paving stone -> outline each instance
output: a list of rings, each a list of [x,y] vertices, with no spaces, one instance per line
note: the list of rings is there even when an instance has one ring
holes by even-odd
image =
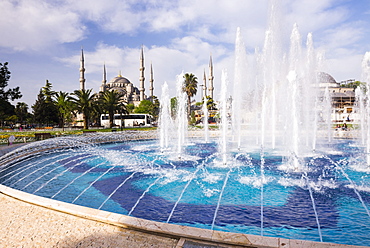
[[[159,236],[122,228],[116,226],[82,218],[48,209],[23,202],[2,194],[0,194],[0,208],[1,212],[0,219],[0,225],[1,229],[0,236],[0,247],[41,247],[45,248],[54,247],[62,248],[79,247],[128,247],[137,248],[156,247],[161,248],[172,247],[176,247],[178,240],[173,238]]]

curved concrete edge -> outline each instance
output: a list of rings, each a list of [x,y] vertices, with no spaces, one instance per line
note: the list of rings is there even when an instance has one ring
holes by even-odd
[[[365,246],[357,246],[328,243],[323,243],[311,241],[283,239],[283,238],[265,237],[254,235],[216,231],[211,230],[165,223],[157,222],[133,217],[90,208],[72,204],[34,195],[10,188],[0,184],[0,193],[30,204],[65,213],[79,217],[113,225],[124,228],[153,233],[159,235],[196,240],[215,243],[229,245],[234,245],[248,247],[283,248],[313,247],[322,248],[332,247],[335,248],[352,248],[356,247],[360,248]]]

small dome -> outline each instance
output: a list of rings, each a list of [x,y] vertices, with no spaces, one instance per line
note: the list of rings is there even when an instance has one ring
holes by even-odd
[[[336,81],[330,74],[323,72],[319,72],[318,75],[319,82],[320,86],[322,84],[326,84],[330,87],[338,87],[339,84]]]

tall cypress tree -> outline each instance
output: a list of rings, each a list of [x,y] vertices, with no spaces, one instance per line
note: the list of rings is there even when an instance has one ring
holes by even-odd
[[[41,88],[40,91],[37,97],[37,99],[34,105],[32,105],[33,113],[35,122],[40,124],[43,123],[44,117],[44,111],[46,103],[45,102],[45,98],[43,94]]]
[[[54,101],[52,101],[50,93],[51,92],[51,85],[47,80],[46,82],[46,86],[40,89],[37,99],[35,103],[32,107],[34,114],[34,119],[36,123],[46,125],[53,125],[57,123],[59,119],[58,114],[58,110],[56,105]],[[44,89],[47,88],[47,90]]]

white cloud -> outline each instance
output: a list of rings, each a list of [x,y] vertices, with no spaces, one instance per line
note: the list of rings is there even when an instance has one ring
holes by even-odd
[[[81,23],[78,15],[61,6],[49,4],[48,2],[37,0],[22,0],[18,1],[1,1],[0,4],[1,13],[0,18],[0,29],[3,37],[0,40],[0,46],[11,48],[15,50],[25,50],[30,49],[34,50],[45,49],[45,46],[57,43],[74,42],[82,39],[84,36],[85,27]]]
[[[314,1],[306,0],[300,1],[290,1],[289,6],[285,6],[288,11],[286,20],[290,23],[298,23],[304,32],[315,32],[315,31],[330,27],[335,24],[341,23],[342,22],[349,18],[349,10],[343,6],[337,3],[339,1],[331,0]]]
[[[341,25],[331,29],[329,29],[322,33],[325,35],[321,37],[323,44],[325,41],[325,46],[327,49],[332,51],[337,49],[340,48],[351,46],[355,46],[360,41],[364,38],[364,35],[367,31],[363,29],[361,23],[348,23]]]
[[[253,53],[255,47],[262,49],[268,17],[269,0],[256,1],[252,0],[185,0],[142,0],[105,0],[59,0],[55,2],[43,0],[21,0],[17,1],[5,0],[0,2],[0,7],[3,11],[0,17],[0,29],[4,35],[0,40],[0,47],[18,50],[43,49],[48,45],[72,42],[71,46],[59,46],[60,50],[76,49],[76,42],[83,40],[85,49],[87,88],[93,87],[96,92],[101,84],[103,62],[107,66],[108,80],[117,75],[119,70],[137,86],[139,78],[139,67],[140,45],[145,44],[146,88],[148,89],[150,61],[153,62],[156,95],[160,95],[160,87],[166,81],[171,85],[176,81],[176,75],[182,71],[194,73],[201,82],[204,68],[208,74],[209,55],[212,53],[214,65],[216,91],[219,90],[220,73],[223,68],[227,68],[232,81],[234,61],[234,47],[236,28],[241,27],[242,35],[249,52]],[[338,80],[355,77],[360,69],[361,53],[370,48],[366,30],[367,20],[350,20],[351,11],[346,5],[352,1],[324,0],[320,1],[304,0],[300,1],[290,0],[285,1],[273,0],[280,14],[277,20],[285,51],[289,51],[289,38],[293,23],[298,23],[302,37],[306,37],[308,32],[313,32],[315,46],[325,50],[329,60],[329,72]],[[79,51],[75,51],[75,55],[59,59],[69,70],[73,69],[76,73],[72,78],[70,86],[72,92],[78,85]],[[53,52],[45,49],[49,54]]]
[[[41,0],[21,0],[17,4],[5,1],[0,4],[5,14],[1,17],[3,25],[0,29],[13,31],[7,32],[7,38],[0,40],[0,46],[13,47],[18,50],[27,48],[38,49],[48,44],[80,41],[91,31],[86,29],[90,23],[101,28],[104,33],[128,34],[134,36],[142,32],[147,33],[153,32],[158,33],[164,31],[176,31],[179,37],[192,36],[215,43],[233,43],[236,28],[240,26],[245,36],[246,44],[250,50],[263,43],[268,11],[268,0],[256,2],[251,0],[235,0],[231,1],[215,0],[205,0],[201,1],[191,0],[165,1],[147,0],[139,3],[133,0],[127,1],[111,0],[107,1],[93,0],[60,0],[56,6]],[[347,10],[340,6],[332,8],[334,0],[313,1],[305,0],[300,2],[290,1],[285,3],[281,23],[283,36],[289,35],[293,23],[297,22],[303,34],[328,28],[344,20],[347,16]]]
[[[339,58],[335,58],[329,59],[326,61],[329,66],[327,72],[334,76],[334,77],[338,82],[349,79],[362,80],[361,77],[361,62],[363,58],[363,54],[346,54],[348,55],[341,54],[343,55]]]
[[[261,29],[265,29],[265,23],[267,11],[266,10],[267,1],[259,1],[257,5],[254,1],[237,0],[231,1],[223,1],[205,0],[201,1],[191,0],[179,0],[175,7],[169,10],[162,8],[148,13],[147,22],[152,32],[157,32],[168,29],[180,30],[186,35],[190,35],[213,42],[219,42],[234,43],[234,32],[239,25],[243,28],[252,27]],[[256,34],[260,35],[261,31]],[[258,40],[261,40],[261,35]]]
[[[113,0],[106,1],[94,0],[81,0],[77,1],[71,0],[65,0],[65,6],[68,6],[70,10],[74,11],[86,20],[92,22],[106,32],[112,32],[122,34],[128,34],[133,35],[141,30],[142,26],[149,27],[153,30],[152,26],[159,26],[153,29],[156,31],[171,28],[178,24],[179,17],[176,8],[174,8],[175,4],[171,1],[154,1],[148,0],[139,2],[131,0],[127,1]],[[171,17],[172,13],[174,16]]]
[[[196,60],[200,57],[198,56],[204,57],[204,53],[209,54],[211,51],[211,45],[195,37],[191,36],[186,36],[188,37],[178,38],[174,39],[172,44],[171,47],[178,50],[185,52],[183,53],[188,53],[193,55]]]
[[[259,1],[258,5],[252,0],[217,1],[211,0],[198,1],[194,0],[164,1],[157,1],[151,0],[143,1],[138,4],[137,1],[126,1],[112,0],[108,1],[88,0],[82,0],[78,1],[66,0],[65,5],[69,10],[79,14],[81,18],[94,23],[107,32],[123,33],[133,35],[138,32],[142,31],[149,32],[159,32],[173,30],[186,34],[196,33],[198,38],[207,38],[219,41],[234,42],[228,35],[230,28],[234,31],[237,26],[253,27],[258,26],[264,29],[267,11],[267,0]],[[221,33],[215,35],[214,32]]]

